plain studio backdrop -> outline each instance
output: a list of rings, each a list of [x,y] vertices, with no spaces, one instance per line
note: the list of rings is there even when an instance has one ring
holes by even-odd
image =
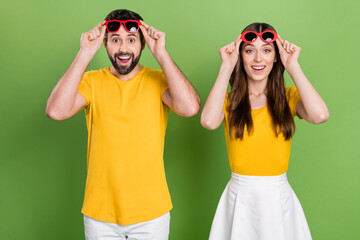
[[[1,73],[0,102],[0,225],[1,239],[84,239],[84,233],[81,211],[86,177],[86,154],[87,134],[84,110],[69,120],[58,122],[48,119],[45,114],[46,101],[53,87],[71,63],[78,50],[81,33],[90,30],[112,10],[122,8],[129,9],[139,13],[148,24],[166,33],[167,49],[177,64],[193,84],[201,97],[203,105],[217,75],[220,65],[219,48],[235,40],[245,26],[255,21],[271,23],[281,36],[302,48],[299,61],[305,74],[326,102],[330,112],[330,119],[322,125],[313,125],[296,118],[296,132],[293,140],[288,175],[289,181],[302,204],[314,239],[319,240],[360,239],[360,209],[358,205],[360,201],[359,185],[360,181],[359,110],[359,42],[360,2],[356,0],[333,1],[262,1],[196,1],[192,0],[172,1],[161,0],[113,1],[70,1],[21,0],[2,2],[0,12],[1,47],[0,64]],[[208,238],[211,224],[220,196],[230,176],[223,126],[214,131],[208,131],[200,126],[200,115],[186,119],[171,113],[166,136],[164,155],[167,179],[174,206],[171,215],[170,240],[200,240]],[[101,68],[111,65],[105,50],[102,46],[90,64],[88,70]],[[140,64],[158,69],[158,64],[147,48],[142,53]],[[294,85],[286,73],[286,86]]]

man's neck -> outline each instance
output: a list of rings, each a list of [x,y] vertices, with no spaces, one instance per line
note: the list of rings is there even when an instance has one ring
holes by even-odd
[[[127,81],[136,76],[143,68],[143,66],[138,63],[134,69],[129,73],[125,75],[123,75],[117,72],[115,68],[112,66],[110,66],[110,71],[111,73],[122,81]]]

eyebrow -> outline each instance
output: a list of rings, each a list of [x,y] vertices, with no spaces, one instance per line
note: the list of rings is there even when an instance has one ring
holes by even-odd
[[[255,47],[253,44],[247,43],[244,47],[248,46],[252,46]],[[270,43],[266,43],[261,46],[263,47],[268,45],[272,46]]]
[[[132,36],[137,37],[136,34],[132,33],[131,33],[126,36]],[[121,35],[114,33],[116,34],[113,34],[109,37],[119,36]]]

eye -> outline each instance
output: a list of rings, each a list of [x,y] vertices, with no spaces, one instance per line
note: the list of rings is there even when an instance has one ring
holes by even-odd
[[[269,49],[265,49],[264,52],[266,53],[270,53],[272,51]]]
[[[248,49],[244,51],[247,53],[252,53],[254,51],[252,49]]]
[[[112,40],[112,42],[117,43],[119,42],[119,39],[115,38]]]
[[[135,41],[136,40],[132,38],[130,39],[129,40],[130,43],[134,43]]]

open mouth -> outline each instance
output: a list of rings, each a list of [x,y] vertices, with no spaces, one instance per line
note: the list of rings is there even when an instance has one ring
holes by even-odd
[[[117,59],[121,65],[125,65],[130,61],[131,57],[127,56],[119,56],[121,57],[117,57]]]
[[[263,65],[254,65],[250,67],[256,72],[262,72],[265,68],[267,66]]]

